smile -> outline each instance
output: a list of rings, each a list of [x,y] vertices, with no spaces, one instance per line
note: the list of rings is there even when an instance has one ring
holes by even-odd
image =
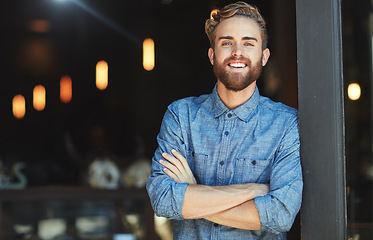
[[[243,68],[247,66],[247,64],[239,62],[240,63],[234,62],[236,63],[229,63],[228,65],[229,67],[238,68]]]

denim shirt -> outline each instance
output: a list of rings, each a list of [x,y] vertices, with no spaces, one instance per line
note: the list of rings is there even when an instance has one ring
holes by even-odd
[[[152,161],[152,170],[147,184],[147,188],[154,211],[157,215],[173,220],[174,239],[186,240],[199,239],[286,239],[286,232],[289,231],[300,208],[301,202],[303,185],[299,151],[300,145],[299,139],[297,110],[279,103],[275,103],[268,98],[260,96],[257,87],[251,98],[244,104],[232,110],[228,109],[220,99],[216,87],[211,94],[187,98],[176,101],[169,106],[164,116],[159,135],[157,136],[158,146]],[[257,183],[270,184],[270,191],[266,196],[255,197],[254,202],[259,214],[262,230],[254,231],[238,229],[213,223],[204,219],[186,220],[181,215],[185,191],[188,183],[177,183],[163,172],[163,166],[158,163],[163,152],[171,153],[171,149],[176,149],[186,158],[198,184],[214,186],[248,183]]]

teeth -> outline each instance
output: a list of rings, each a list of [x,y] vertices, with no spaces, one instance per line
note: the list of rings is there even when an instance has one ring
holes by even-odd
[[[245,64],[243,63],[230,63],[229,66],[237,68],[241,68],[245,67]]]

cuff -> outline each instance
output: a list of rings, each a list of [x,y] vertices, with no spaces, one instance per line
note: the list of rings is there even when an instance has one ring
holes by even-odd
[[[271,201],[268,198],[269,195],[265,195],[267,196],[262,196],[254,198],[254,202],[257,210],[259,214],[262,231],[268,231],[277,234],[281,233],[277,231],[270,227],[271,217],[269,211],[267,210],[271,208],[270,207],[268,203],[268,201]]]
[[[173,190],[172,192],[173,194],[173,198],[172,196],[173,201],[172,206],[174,206],[174,215],[172,218],[172,219],[179,220],[184,220],[183,216],[182,215],[182,209],[184,201],[185,192],[187,187],[190,184],[188,183],[176,183],[172,186]]]

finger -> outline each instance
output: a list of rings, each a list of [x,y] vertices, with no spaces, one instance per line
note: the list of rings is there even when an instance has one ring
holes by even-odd
[[[177,176],[177,174],[176,176],[173,172],[166,168],[163,169],[163,170],[165,173],[167,175],[175,181],[179,183],[181,182]]]
[[[191,171],[186,171],[186,170],[181,163],[179,159],[175,158],[174,157],[166,153],[162,155],[170,162],[165,162],[161,164],[166,167],[174,173],[180,181],[181,182],[190,182],[192,183],[196,181],[189,181],[194,179],[194,177]]]
[[[186,172],[187,170],[188,174],[192,174],[192,172],[186,159],[177,151],[173,149],[171,151],[174,156],[180,161],[182,165]]]
[[[192,174],[188,174],[185,170],[184,168],[183,171],[179,171],[179,169],[169,162],[164,160],[160,160],[159,163],[165,167],[164,172],[177,182],[182,183],[188,182],[189,183],[195,184],[196,182],[193,175]]]
[[[191,170],[187,161],[179,152],[173,149],[171,151],[174,156],[181,162],[184,168],[184,170],[180,172],[183,174],[180,176],[178,176],[181,181],[186,182],[193,184],[195,184],[197,183],[193,173]]]
[[[165,167],[176,175],[177,175],[181,174],[178,168],[174,165],[169,162],[164,160],[160,160],[159,163]]]
[[[186,160],[179,152],[174,149],[172,149],[171,152],[183,165],[184,167],[184,165],[188,165]]]
[[[162,156],[176,167],[180,170],[178,171],[183,171],[184,169],[183,165],[182,164],[179,159],[178,159],[171,155],[166,153],[163,153]]]

